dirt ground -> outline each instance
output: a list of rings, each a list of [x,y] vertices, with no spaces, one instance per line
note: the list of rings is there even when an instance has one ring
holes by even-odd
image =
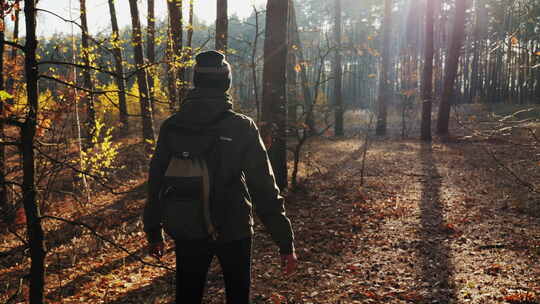
[[[457,137],[443,143],[436,139],[432,144],[392,138],[374,140],[368,149],[362,185],[363,139],[354,136],[342,139],[318,138],[308,144],[301,173],[302,179],[297,190],[286,193],[288,213],[293,223],[300,267],[294,276],[285,279],[280,273],[278,251],[258,222],[254,242],[252,303],[540,303],[540,217],[534,216],[523,207],[533,199],[526,188],[520,185],[498,164],[490,153],[496,153],[503,159],[528,157],[521,148],[503,142]],[[129,191],[121,195],[103,193],[83,207],[68,198],[48,210],[48,215],[58,215],[87,224],[100,234],[126,249],[128,253],[96,237],[85,228],[50,219],[45,221],[48,252],[46,303],[171,303],[174,295],[174,273],[170,270],[141,263],[159,263],[144,255],[145,244],[140,217],[145,195],[144,177],[135,171],[118,191]],[[24,303],[29,263],[25,247],[15,234],[3,229],[0,247],[0,302]],[[210,273],[205,303],[224,303],[224,285],[215,260]],[[174,268],[173,244],[169,242],[168,252],[162,262],[165,267]],[[527,177],[531,184],[540,176],[532,174]],[[22,228],[14,231],[20,236],[25,234]]]

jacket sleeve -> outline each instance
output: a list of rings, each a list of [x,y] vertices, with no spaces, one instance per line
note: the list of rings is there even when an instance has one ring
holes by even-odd
[[[274,174],[264,144],[257,128],[253,122],[251,122],[249,144],[245,160],[244,169],[248,187],[256,213],[271,236],[275,243],[279,246],[281,254],[291,254],[294,250],[294,236],[290,221],[286,215],[284,204],[284,199],[281,195],[275,180]]]
[[[147,239],[150,243],[163,241],[163,235],[161,223],[161,213],[158,196],[162,185],[164,175],[167,168],[170,157],[170,153],[169,150],[164,143],[165,139],[164,137],[165,123],[161,127],[154,155],[151,158],[148,179],[148,195],[145,206],[143,216],[143,224]]]

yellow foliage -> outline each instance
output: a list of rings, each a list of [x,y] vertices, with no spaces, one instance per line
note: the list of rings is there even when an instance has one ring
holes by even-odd
[[[107,129],[103,120],[97,118],[95,128],[91,139],[92,147],[85,149],[81,152],[81,170],[97,177],[106,177],[116,169],[122,168],[114,163],[118,155],[121,144],[119,143],[113,143],[112,138],[113,127]]]

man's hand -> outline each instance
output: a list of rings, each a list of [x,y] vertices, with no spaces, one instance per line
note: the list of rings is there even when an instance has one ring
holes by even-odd
[[[160,259],[163,256],[164,252],[165,246],[164,242],[161,241],[161,242],[150,243],[148,247],[149,254],[156,258],[156,259]]]
[[[281,264],[283,272],[285,276],[289,276],[293,274],[295,272],[297,265],[297,257],[295,253],[290,254],[286,255],[281,255]]]

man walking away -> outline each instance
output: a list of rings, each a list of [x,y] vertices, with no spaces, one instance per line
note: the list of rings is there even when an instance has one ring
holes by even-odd
[[[231,99],[227,92],[231,85],[231,69],[223,54],[213,51],[197,54],[194,70],[194,88],[188,93],[180,110],[162,123],[155,153],[151,161],[148,181],[149,194],[144,213],[144,228],[149,244],[150,253],[159,258],[163,253],[164,245],[162,231],[167,232],[176,242],[177,283],[176,304],[201,304],[211,259],[216,255],[223,270],[228,304],[248,304],[250,300],[252,236],[253,232],[253,208],[279,249],[284,273],[288,275],[295,271],[297,260],[293,243],[293,234],[290,222],[285,213],[284,201],[278,189],[265,147],[255,124],[249,117],[232,111]]]

